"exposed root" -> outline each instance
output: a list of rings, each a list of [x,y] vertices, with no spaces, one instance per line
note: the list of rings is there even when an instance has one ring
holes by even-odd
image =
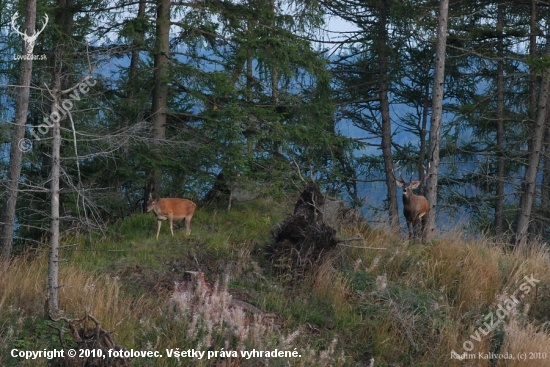
[[[82,319],[70,319],[63,317],[51,320],[55,322],[64,322],[68,324],[70,333],[76,344],[70,348],[76,351],[76,356],[68,357],[63,325],[60,329],[53,325],[49,326],[58,330],[60,342],[65,350],[65,357],[58,360],[54,366],[59,367],[130,367],[129,358],[109,356],[109,351],[126,351],[124,347],[115,344],[114,340],[110,332],[103,329],[100,322],[93,316],[87,313]],[[90,321],[96,326],[89,325]]]
[[[307,185],[296,203],[293,214],[284,221],[274,233],[275,243],[267,248],[268,257],[280,275],[289,274],[294,278],[300,278],[327,253],[338,245],[336,230],[324,222],[323,207],[326,201],[315,182]]]

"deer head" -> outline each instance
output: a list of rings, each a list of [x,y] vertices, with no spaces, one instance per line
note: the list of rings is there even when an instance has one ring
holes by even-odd
[[[32,54],[35,42],[37,38],[43,31],[48,23],[49,19],[47,13],[44,17],[43,25],[41,30],[36,33],[36,29],[31,36],[27,35],[25,29],[25,32],[21,32],[15,24],[16,19],[19,18],[18,11],[12,17],[11,24],[14,31],[20,35],[24,39],[25,43],[25,49],[27,54]]]
[[[427,176],[425,176],[422,180],[418,181],[418,180],[412,181],[413,175],[411,175],[409,182],[406,182],[403,178],[401,174],[400,173],[400,178],[398,181],[396,178],[396,183],[398,186],[403,188],[403,193],[404,199],[405,201],[405,197],[409,200],[413,197],[418,195],[413,194],[413,190],[417,188],[423,183]]]

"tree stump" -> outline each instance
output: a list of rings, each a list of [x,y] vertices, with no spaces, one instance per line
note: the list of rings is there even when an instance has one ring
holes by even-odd
[[[306,186],[295,205],[293,214],[281,223],[274,233],[274,243],[267,248],[267,256],[279,275],[290,275],[294,278],[302,278],[324,255],[337,246],[338,242],[336,235],[336,230],[326,223],[324,219],[323,208],[325,203],[325,199],[316,183],[311,183]]]

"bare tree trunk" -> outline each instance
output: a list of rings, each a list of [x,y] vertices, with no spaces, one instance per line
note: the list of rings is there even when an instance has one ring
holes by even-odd
[[[537,90],[536,86],[537,80],[537,73],[534,67],[530,67],[529,84],[529,118],[527,124],[527,128],[529,132],[529,136],[532,136],[534,125],[533,121],[536,119],[537,97]],[[537,10],[537,0],[531,0],[530,15],[530,37],[529,56],[534,60],[537,56]],[[529,226],[529,232],[534,235],[536,235],[538,226],[542,224],[536,220],[536,204],[534,204],[531,210],[531,219]],[[528,143],[529,151],[533,149],[531,139]],[[536,201],[536,192],[535,194],[535,203]]]
[[[532,133],[531,146],[532,148],[529,153],[528,162],[525,174],[523,186],[523,191],[520,200],[520,210],[517,215],[516,220],[516,232],[514,242],[514,246],[520,246],[526,243],[528,236],[528,230],[531,218],[531,214],[534,204],[536,192],[536,180],[538,171],[545,128],[545,123],[547,119],[548,99],[550,96],[550,69],[546,69],[541,73],[543,74],[539,91],[538,104],[534,128]],[[550,30],[548,28],[546,38],[547,43],[546,45],[545,56],[550,57]]]
[[[59,274],[59,248],[60,226],[60,173],[61,139],[61,128],[64,128],[68,117],[63,113],[58,119],[51,119],[53,125],[51,130],[52,138],[52,152],[51,157],[46,158],[49,164],[44,167],[51,169],[49,173],[51,180],[50,192],[51,196],[50,241],[50,248],[48,270],[48,311],[50,315],[54,316],[59,313],[59,300],[58,296],[59,284],[58,278]],[[61,90],[69,88],[70,76],[64,58],[70,46],[67,38],[72,36],[74,25],[74,16],[75,12],[73,0],[57,0],[58,10],[55,19],[57,24],[61,25],[62,31],[57,43],[52,79],[53,85],[52,94],[54,99],[51,108],[51,112],[63,110],[60,105],[61,99]]]
[[[247,56],[246,63],[246,75],[247,97],[247,101],[251,104],[253,100],[252,86],[253,84],[253,64],[252,51],[249,47],[246,52]],[[248,31],[252,33],[252,26],[250,21],[248,21]]]
[[[531,0],[530,17],[530,37],[529,56],[534,59],[537,57],[537,4],[537,0]],[[530,113],[534,118],[537,105],[536,88],[536,84],[537,76],[533,66],[530,68],[529,85],[529,101]]]
[[[138,76],[139,53],[140,53],[142,40],[137,38],[132,41],[133,46],[131,54],[131,59],[129,68],[128,81],[128,86],[129,90],[127,98],[126,106],[127,110],[120,127],[125,128],[129,126],[130,121],[132,121],[136,118],[134,111],[135,108],[134,103],[135,94],[134,92],[136,88],[135,81]],[[145,0],[140,0],[138,9],[138,13],[136,17],[138,19],[145,15]],[[142,34],[139,36],[144,37],[144,35]]]
[[[64,60],[66,55],[67,55],[72,51],[69,40],[73,34],[74,26],[74,16],[76,12],[76,8],[74,6],[74,0],[57,0],[57,4],[58,10],[55,19],[55,23],[61,26],[61,34],[59,37],[56,48],[57,57],[59,64],[59,66],[60,90],[64,90],[70,88],[70,69],[67,62]],[[62,118],[59,123],[63,130],[66,126],[67,118]]]
[[[423,235],[423,240],[428,240],[434,235],[436,227],[436,215],[438,172],[440,159],[439,155],[440,151],[442,109],[444,89],[446,45],[448,16],[449,0],[440,0],[439,5],[439,10],[437,34],[436,55],[434,77],[434,82],[432,104],[432,114],[430,124],[430,145],[429,152],[430,156],[429,167],[429,176],[427,180],[426,197],[430,204],[430,210],[427,216],[426,231]]]
[[[275,63],[271,66],[272,80],[271,78],[272,88],[272,99],[276,106],[279,102],[279,93],[278,89],[279,77],[279,73],[276,67]],[[270,0],[270,9],[272,16],[271,26],[274,27],[275,25],[276,11],[276,7],[275,0]]]
[[[426,139],[429,101],[429,93],[430,89],[428,84],[426,84],[425,89],[423,110],[422,117],[421,125],[419,134],[420,144],[418,161],[419,179],[422,183],[424,181],[425,173],[425,169],[424,164],[426,156]],[[425,186],[421,188],[421,195],[425,195]]]
[[[140,113],[135,111],[140,111],[136,105],[135,98],[135,90],[139,87],[137,83],[138,77],[138,68],[142,41],[145,36],[143,33],[140,33],[139,38],[137,36],[132,43],[132,50],[128,76],[128,80],[125,87],[128,88],[128,94],[126,100],[125,106],[123,106],[124,111],[120,127],[122,129],[129,127],[131,123],[135,123]],[[145,16],[145,0],[139,0],[138,13],[135,19],[138,19]],[[118,179],[115,185],[116,194],[122,196],[124,195],[120,180],[120,182]],[[129,155],[129,146],[125,145],[122,150],[123,159],[128,159]],[[143,201],[142,211],[146,212],[146,200]],[[145,192],[143,197],[147,198],[149,196],[149,192]]]
[[[274,60],[271,66],[271,76],[272,98],[273,104],[277,107],[279,104],[279,83],[280,77],[276,62]],[[270,9],[272,16],[271,26],[274,28],[275,27],[276,11],[276,5],[275,0],[270,0]],[[274,141],[274,153],[273,151],[274,156],[278,156],[282,153],[281,142],[280,138]]]
[[[13,239],[15,220],[15,213],[18,194],[18,186],[20,178],[22,165],[22,140],[25,134],[25,128],[29,103],[30,85],[32,73],[32,50],[23,40],[22,55],[24,56],[21,62],[21,72],[19,84],[20,85],[16,107],[14,126],[11,142],[10,153],[10,165],[2,217],[2,222],[0,250],[0,261],[4,261],[8,262],[10,260],[13,246]],[[26,34],[32,34],[35,32],[36,20],[36,0],[28,0],[26,3],[25,30]]]
[[[385,170],[387,190],[388,207],[388,211],[391,229],[397,233],[399,230],[399,219],[396,184],[393,171],[394,169],[392,151],[391,121],[390,117],[388,95],[388,79],[387,40],[387,31],[386,27],[387,17],[387,10],[385,0],[379,0],[380,17],[379,22],[379,57],[380,79],[380,104],[382,124],[382,135],[381,144]]]
[[[51,174],[51,186],[50,190],[51,196],[51,209],[50,248],[48,274],[48,311],[50,315],[57,315],[59,308],[58,298],[59,252],[59,226],[60,216],[59,212],[60,208],[60,149],[61,145],[60,124],[60,120],[52,119],[53,123],[52,136],[53,136],[51,161],[52,165]],[[61,110],[59,105],[61,84],[61,71],[54,74],[54,83],[53,94],[55,99],[50,112]]]
[[[497,174],[494,225],[495,225],[495,235],[500,238],[503,234],[504,202],[505,159],[504,161],[504,86],[504,71],[503,48],[504,5],[500,4],[498,6],[497,26],[498,38],[497,52],[498,54],[497,79],[497,114],[496,118],[497,130]]]
[[[170,0],[157,0],[156,37],[154,60],[154,85],[152,101],[152,113],[153,131],[152,136],[156,144],[160,144],[166,137],[166,115],[168,96],[169,62],[169,42],[170,20]],[[150,189],[145,191],[143,207],[145,212],[149,193],[153,191],[160,195],[161,193],[161,177],[162,173],[160,168],[156,168],[150,174]]]
[[[252,106],[253,100],[252,85],[253,87],[253,65],[252,50],[249,48],[247,48],[246,53],[246,75],[247,97],[247,101],[251,107]],[[249,163],[253,161],[254,142],[254,132],[256,128],[255,126],[249,126],[253,124],[252,123],[253,117],[249,116],[247,127],[245,134],[247,141],[247,151]],[[248,30],[251,34],[252,31],[252,23],[250,20],[247,22]]]
[[[549,191],[549,187],[550,182],[549,178],[550,162],[549,156],[550,150],[550,129],[547,128],[545,134],[543,159],[542,176],[540,198],[541,198],[540,207],[541,209],[539,215],[540,226],[538,234],[543,236],[545,232],[545,227],[548,220]],[[548,115],[546,124],[549,126]]]
[[[550,129],[547,128],[545,133],[544,154],[544,158],[541,187],[541,211],[540,216],[542,216],[540,227],[540,235],[543,235],[545,231],[545,223],[548,219],[549,207],[548,209],[549,202],[550,166]],[[535,59],[537,55],[536,49],[537,27],[537,0],[531,0],[530,25],[530,58]],[[531,110],[536,109],[536,73],[532,70],[530,70],[530,102]],[[547,126],[549,126],[549,122],[547,119]]]
[[[57,0],[57,8],[55,12],[54,24],[60,27],[61,31],[56,33],[54,37],[54,41],[56,45],[54,63],[52,67],[52,79],[60,78],[60,90],[64,90],[70,88],[70,76],[68,63],[62,61],[69,50],[70,46],[68,39],[72,36],[74,27],[74,17],[76,10],[74,6],[74,0]],[[49,175],[52,169],[52,157],[48,154],[43,154],[41,168],[43,175]],[[59,123],[61,128],[64,129],[67,120],[65,114]],[[48,130],[47,136],[53,138],[53,130]]]

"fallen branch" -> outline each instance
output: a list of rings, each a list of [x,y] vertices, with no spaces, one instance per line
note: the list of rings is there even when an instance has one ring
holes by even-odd
[[[50,314],[50,320],[56,323],[61,322],[63,326],[59,327],[52,325],[47,325],[56,330],[62,346],[65,349],[67,345],[65,338],[64,323],[68,324],[70,334],[76,345],[71,345],[71,350],[92,350],[99,353],[84,353],[78,356],[72,356],[68,355],[58,360],[53,366],[58,367],[130,367],[129,358],[121,356],[123,352],[127,349],[115,343],[110,331],[103,329],[99,320],[86,312],[84,317],[79,319],[71,319],[64,317],[53,318]],[[120,352],[120,355],[111,356],[110,350]],[[89,325],[89,321],[93,322],[95,326]]]
[[[276,318],[277,315],[274,313],[266,313],[262,311],[262,310],[251,304],[247,302],[235,299],[231,299],[231,305],[234,307],[238,307],[251,313],[252,314],[256,315],[260,315],[263,317],[272,318]]]
[[[337,238],[335,239],[339,242],[347,242],[356,241],[360,241],[365,240],[361,237],[352,237],[350,238]]]
[[[368,249],[379,250],[387,250],[387,248],[370,247],[364,246],[357,246],[349,245],[342,243],[338,243],[338,245],[347,247],[356,248]]]

